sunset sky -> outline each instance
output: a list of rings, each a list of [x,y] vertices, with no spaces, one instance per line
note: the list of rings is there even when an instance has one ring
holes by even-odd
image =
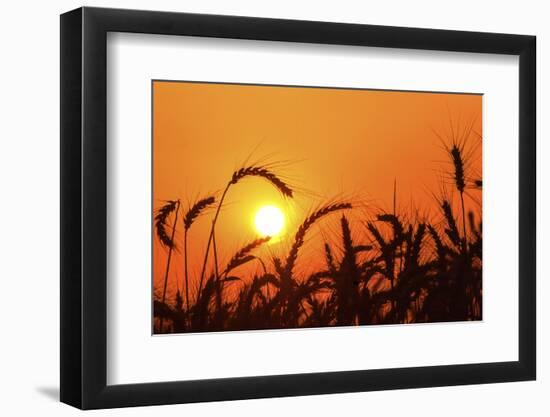
[[[270,256],[284,256],[298,226],[311,210],[328,201],[341,200],[351,201],[356,208],[348,215],[356,223],[354,238],[360,242],[362,222],[375,208],[393,211],[394,180],[397,185],[397,210],[437,220],[437,205],[433,195],[440,195],[442,181],[450,182],[450,165],[442,144],[436,133],[450,142],[450,137],[473,123],[472,133],[468,139],[468,149],[472,150],[469,174],[481,179],[482,96],[471,94],[446,94],[319,88],[313,88],[155,81],[153,87],[153,208],[158,208],[166,200],[180,199],[184,213],[197,199],[222,191],[234,171],[247,164],[269,164],[295,191],[295,199],[284,199],[269,182],[256,178],[248,178],[230,188],[216,231],[221,266],[241,247],[258,236],[253,217],[260,207],[269,204],[280,208],[287,219],[283,235],[256,253],[269,261]],[[299,267],[306,272],[322,261],[322,245],[325,239],[338,239],[337,226],[340,214],[319,223],[308,236],[308,241],[300,254]],[[213,212],[211,211],[193,225],[189,235],[189,269],[193,288],[199,275]],[[181,212],[176,229],[176,241],[180,250],[174,255],[168,293],[173,294],[177,285],[181,289],[183,279]],[[164,277],[167,251],[153,238],[154,288],[160,288]],[[467,197],[466,207],[481,213],[481,192],[474,192],[477,203]],[[253,264],[251,272],[260,265]]]

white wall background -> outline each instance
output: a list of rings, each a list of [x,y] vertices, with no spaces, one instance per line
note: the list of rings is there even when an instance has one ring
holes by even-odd
[[[0,190],[2,197],[0,208],[0,315],[2,334],[0,345],[0,415],[76,415],[77,411],[58,402],[59,294],[59,14],[82,5],[76,1],[64,0],[55,2],[22,1],[3,4],[0,25],[1,36],[0,93]],[[550,209],[550,190],[543,190],[550,177],[550,168],[541,164],[550,157],[549,147],[541,140],[548,132],[548,122],[543,119],[550,87],[543,74],[548,71],[550,32],[544,2],[532,0],[514,1],[397,1],[371,2],[303,0],[285,1],[223,0],[89,1],[86,5],[318,20],[530,34],[538,36],[538,157],[539,261],[550,251],[550,221],[539,214]],[[550,295],[550,285],[545,278],[550,271],[548,262],[538,262],[538,337],[539,361],[537,382],[291,398],[100,411],[93,415],[186,415],[261,416],[300,415],[332,416],[347,412],[369,415],[446,416],[519,415],[544,416],[550,412],[550,363],[547,358],[550,341],[550,306],[543,301]]]

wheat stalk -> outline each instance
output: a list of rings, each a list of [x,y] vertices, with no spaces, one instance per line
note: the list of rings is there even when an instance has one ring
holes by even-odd
[[[303,246],[306,234],[313,224],[322,218],[333,212],[352,208],[351,203],[335,203],[324,206],[310,214],[300,226],[296,233],[292,247],[287,257],[284,271],[287,277],[291,277],[293,268],[294,268],[296,262],[299,249]]]
[[[228,263],[222,275],[226,275],[234,269],[255,258],[253,255],[250,255],[251,252],[265,243],[266,243],[272,238],[268,236],[267,237],[261,238],[254,240],[237,251]]]
[[[170,201],[159,209],[155,218],[155,224],[160,243],[169,248],[166,268],[163,288],[162,303],[165,304],[166,293],[172,253],[175,248],[174,238],[180,204],[180,200]],[[175,212],[175,218],[172,227],[171,236],[169,237],[166,231],[166,227],[168,216],[173,212]],[[160,332],[162,332],[163,324],[163,319],[161,316],[160,323]]]
[[[189,290],[188,267],[188,232],[190,228],[199,215],[211,205],[215,203],[215,197],[211,196],[199,200],[189,209],[185,215],[183,220],[184,226],[184,275],[185,283],[186,299],[186,303],[187,311],[189,311]]]
[[[293,191],[285,182],[266,167],[259,165],[253,165],[241,168],[233,173],[231,179],[226,186],[219,201],[212,224],[204,258],[199,285],[199,291],[200,293],[208,259],[211,244],[215,241],[215,229],[221,208],[228,192],[231,186],[236,184],[243,179],[247,177],[258,177],[263,178],[269,182],[280,191],[283,196],[291,198],[293,197]],[[215,274],[217,279],[219,280],[218,263],[215,258]],[[217,257],[217,251],[215,246],[214,248],[214,254],[216,259]]]
[[[455,183],[456,187],[460,194],[461,206],[462,213],[463,233],[463,250],[466,251],[467,249],[466,221],[465,215],[466,217],[464,202],[465,177],[464,162],[461,148],[454,144],[450,150],[450,153],[454,168],[454,175]]]

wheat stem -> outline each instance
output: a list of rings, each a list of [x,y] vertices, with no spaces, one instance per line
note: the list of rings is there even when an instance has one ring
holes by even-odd
[[[466,254],[468,250],[467,245],[466,225],[465,213],[465,209],[463,193],[462,192],[460,193],[461,203],[462,214],[463,226],[463,249]]]
[[[214,196],[209,196],[198,201],[191,207],[184,217],[183,221],[184,225],[184,274],[186,293],[186,300],[187,310],[189,313],[189,304],[190,300],[189,289],[188,261],[188,232],[194,222],[203,211],[215,202]]]
[[[187,227],[184,231],[184,270],[185,286],[186,308],[187,313],[189,313],[189,291],[188,268],[188,249],[187,251],[188,245],[188,229]]]
[[[221,208],[227,193],[232,183],[233,182],[229,182],[223,192],[221,198],[219,202],[213,219],[208,241],[201,271],[200,279],[199,284],[199,290],[197,296],[198,297],[202,289],[203,282],[211,244],[213,239],[215,227]],[[216,267],[217,270],[217,264]]]
[[[169,274],[171,259],[174,246],[173,243],[169,246],[168,258],[167,261],[163,289],[162,303],[164,304],[165,302],[167,287],[168,278]],[[171,235],[170,240],[174,242],[175,231],[176,227],[179,209],[181,201],[177,200],[175,211],[175,218],[173,223]],[[160,331],[162,334],[163,324],[163,317],[161,317],[160,322]]]

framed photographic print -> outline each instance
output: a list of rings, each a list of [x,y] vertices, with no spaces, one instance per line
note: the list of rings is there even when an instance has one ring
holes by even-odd
[[[536,376],[535,257],[535,37],[527,36],[289,20],[93,8],[81,8],[61,15],[61,401],[85,409],[531,380]]]

